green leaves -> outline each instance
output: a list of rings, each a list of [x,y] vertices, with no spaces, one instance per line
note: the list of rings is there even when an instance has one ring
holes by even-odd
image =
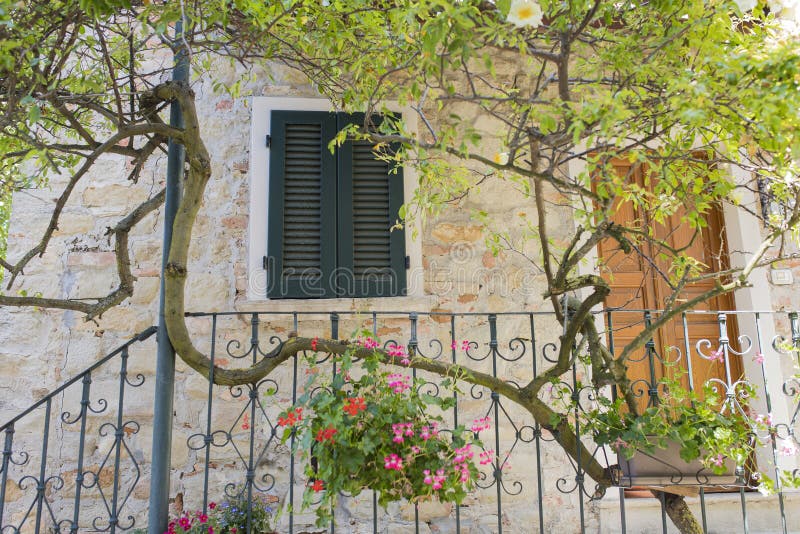
[[[79,0],[79,6],[91,16],[97,18],[111,14],[116,10],[123,8],[131,8],[131,0]],[[145,3],[150,3],[146,1]]]
[[[673,442],[680,447],[680,457],[688,463],[700,457],[706,468],[720,474],[728,471],[727,459],[731,459],[741,466],[760,443],[757,432],[768,430],[763,421],[749,417],[739,405],[729,399],[723,404],[713,384],[707,384],[703,389],[702,395],[686,390],[677,379],[664,378],[660,381],[666,393],[660,397],[658,406],[648,406],[640,415],[635,416],[627,412],[622,398],[586,414],[585,424],[593,433],[598,444],[611,445],[621,454],[630,459],[639,449],[658,456],[658,451]],[[752,400],[754,396],[750,390],[747,398]]]

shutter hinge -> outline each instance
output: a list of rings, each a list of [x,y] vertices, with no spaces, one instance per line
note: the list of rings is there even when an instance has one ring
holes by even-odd
[[[411,261],[410,256],[405,256],[405,261],[404,259],[405,267],[407,270],[410,269],[411,265]]]
[[[267,270],[268,266],[268,260],[267,256],[263,256],[262,259],[262,268],[265,270]]]
[[[267,148],[271,147],[271,135],[269,134],[267,134],[265,140],[265,145]]]

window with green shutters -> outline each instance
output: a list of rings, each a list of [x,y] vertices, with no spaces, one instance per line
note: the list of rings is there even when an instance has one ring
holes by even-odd
[[[403,171],[376,157],[373,145],[366,141],[348,141],[331,153],[329,146],[336,133],[350,123],[363,124],[363,115],[309,111],[272,111],[269,164],[267,251],[267,297],[272,298],[320,298],[397,296],[406,294],[405,243],[403,230],[390,231],[398,218],[398,211],[403,202]]]

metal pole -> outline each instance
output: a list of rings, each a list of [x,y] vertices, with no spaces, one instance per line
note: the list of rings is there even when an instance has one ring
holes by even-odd
[[[159,322],[157,336],[158,343],[155,384],[153,434],[148,526],[148,534],[161,534],[167,530],[169,511],[172,427],[175,371],[175,351],[168,337],[164,318],[165,314],[164,276],[172,239],[173,225],[181,193],[181,180],[185,161],[184,147],[170,138],[168,145],[168,149],[161,279],[159,302]],[[184,21],[180,20],[175,25],[175,62],[172,79],[178,82],[188,82],[189,68],[189,58],[181,42]],[[172,102],[170,109],[170,125],[179,128],[185,126],[179,104]]]

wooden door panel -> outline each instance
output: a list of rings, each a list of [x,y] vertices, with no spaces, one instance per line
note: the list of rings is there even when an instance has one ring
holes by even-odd
[[[613,345],[615,355],[619,355],[622,351],[644,328],[644,310],[657,308],[656,296],[653,273],[653,265],[646,263],[640,255],[626,253],[614,239],[606,239],[599,244],[599,253],[601,260],[601,275],[612,289],[605,302],[606,307],[621,310],[612,314],[612,331],[609,338]],[[639,397],[639,409],[645,408],[648,403],[647,386],[652,380],[654,372],[656,381],[662,377],[661,366],[651,366],[646,350],[643,346],[628,360],[628,375]],[[613,221],[621,226],[645,228],[646,218],[631,202],[617,202],[613,206]],[[643,181],[641,172],[637,169],[633,169],[627,161],[614,161],[613,167],[618,174],[642,186]]]
[[[709,273],[723,271],[728,266],[722,212],[718,207],[709,211],[706,220],[709,225],[698,232],[681,222],[681,213],[677,213],[660,224],[654,224],[648,214],[637,213],[632,204],[616,204],[613,221],[629,227],[633,221],[640,228],[651,227],[655,238],[662,240],[667,245],[662,251],[654,244],[645,250],[654,262],[646,262],[636,253],[626,255],[612,238],[602,242],[598,248],[603,276],[612,289],[605,303],[607,308],[620,310],[613,313],[609,339],[613,337],[614,353],[618,355],[642,330],[644,323],[643,310],[663,309],[672,291],[665,277],[670,275],[669,249],[683,249],[684,253],[701,261],[704,265],[700,271]],[[726,382],[725,363],[701,357],[697,352],[696,344],[701,340],[708,340],[711,346],[703,345],[704,354],[709,355],[718,348],[719,326],[716,313],[687,313],[685,320],[679,317],[669,322],[654,334],[652,355],[642,346],[627,363],[634,393],[639,396],[638,406],[641,411],[649,402],[648,387],[665,375],[680,376],[685,388],[689,386],[689,364],[695,390],[702,396],[702,385],[712,377]],[[710,311],[734,309],[733,297],[729,294],[711,299],[697,308]],[[678,298],[685,301],[712,289],[715,282],[710,279],[687,286]],[[644,187],[650,181],[643,179],[642,172],[633,172],[628,162],[617,162],[615,169],[620,176],[625,176]],[[742,376],[742,362],[738,356],[732,354],[728,357],[732,381]],[[735,348],[738,332],[735,315],[728,315],[727,334]]]
[[[684,253],[700,261],[706,266],[700,272],[707,273],[720,272],[728,267],[722,211],[719,206],[715,206],[706,215],[707,226],[698,231],[681,221],[682,212],[675,213],[664,225],[656,226],[656,237],[662,239],[675,250],[682,249]],[[683,356],[683,361],[677,372],[686,372],[686,337],[688,337],[688,353],[691,361],[693,384],[702,396],[701,386],[712,378],[727,379],[724,362],[707,360],[697,353],[697,341],[708,340],[712,345],[704,351],[707,356],[718,347],[719,329],[717,314],[690,314],[686,318],[686,332],[682,319],[675,320],[662,329],[662,341],[670,346],[677,346]],[[727,294],[712,298],[695,308],[699,310],[716,311],[734,310],[733,295]],[[713,278],[688,285],[681,293],[680,300],[691,300],[714,288],[715,282]],[[663,307],[664,301],[672,292],[666,280],[661,277],[656,279],[655,286],[659,307]],[[742,365],[738,357],[730,356],[731,378],[735,380],[742,376]],[[737,340],[738,332],[734,315],[727,322],[727,334],[730,339]],[[678,351],[670,351],[671,361],[677,359]],[[688,375],[682,379],[685,388],[689,386]],[[663,260],[659,260],[666,272],[670,267]]]

